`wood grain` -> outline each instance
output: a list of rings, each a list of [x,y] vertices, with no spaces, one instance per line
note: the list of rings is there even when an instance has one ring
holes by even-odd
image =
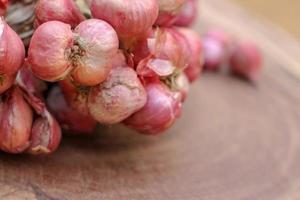
[[[49,157],[16,156],[0,154],[0,199],[9,200],[27,199],[42,200],[83,200],[88,199],[121,200],[165,200],[169,199],[212,200],[295,200],[300,198],[300,80],[296,75],[296,66],[299,61],[298,46],[294,44],[293,40],[276,30],[268,23],[259,23],[239,9],[220,0],[207,0],[202,3],[202,14],[200,24],[207,26],[224,26],[231,30],[237,37],[248,37],[259,42],[266,55],[266,67],[259,83],[255,86],[222,74],[205,74],[193,87],[182,117],[168,133],[159,137],[147,137],[139,135],[121,126],[113,127],[100,127],[95,136],[66,138],[57,153]],[[200,31],[203,27],[196,26]]]

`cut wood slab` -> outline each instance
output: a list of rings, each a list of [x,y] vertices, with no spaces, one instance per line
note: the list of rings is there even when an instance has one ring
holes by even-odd
[[[300,61],[299,47],[294,40],[274,28],[269,23],[257,21],[243,11],[221,0],[208,0],[201,3],[202,15],[196,28],[201,31],[201,26],[223,26],[228,29],[236,36],[255,40],[262,48],[266,56],[265,68],[260,81],[254,86],[226,75],[205,74],[193,87],[182,117],[174,127],[166,134],[158,137],[148,137],[139,135],[123,126],[98,128],[96,136],[65,138],[58,152],[48,157],[16,156],[0,154],[0,199],[73,200],[97,199],[106,200],[162,200],[173,199],[184,200],[289,200],[300,199],[300,80],[297,75]]]

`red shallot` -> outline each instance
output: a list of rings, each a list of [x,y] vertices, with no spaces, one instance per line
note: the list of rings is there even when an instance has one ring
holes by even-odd
[[[131,40],[143,37],[152,26],[157,18],[158,14],[158,4],[157,0],[122,0],[124,1],[116,0],[93,0],[91,6],[91,10],[93,17],[104,20],[111,24],[114,27],[122,41],[130,42],[127,40]]]
[[[24,98],[24,94],[20,88],[14,85],[11,89],[1,96],[0,105],[0,148],[4,151],[10,153],[20,153],[26,150],[30,145],[30,140],[31,130],[33,118],[33,114],[32,110]]]
[[[231,70],[234,74],[247,79],[251,81],[257,81],[260,72],[262,67],[262,58],[261,53],[257,46],[254,43],[250,42],[242,42],[235,46],[230,59],[230,68]]]
[[[147,102],[145,106],[123,122],[126,124],[126,125],[142,133],[152,135],[156,135],[162,133],[172,126],[176,119],[180,116],[181,110],[181,99],[178,98],[176,93],[172,93],[166,86],[160,83],[151,83],[146,86],[147,96]]]
[[[118,123],[122,121],[140,109],[145,105],[146,101],[146,93],[144,88],[138,78],[136,72],[132,68],[128,67],[120,67],[118,66],[113,68],[110,75],[106,81],[99,85],[91,89],[88,100],[88,106],[90,114],[99,122],[103,124],[114,124]]]
[[[81,22],[85,20],[85,18],[78,8],[73,0],[39,0],[36,5],[35,8],[35,23],[36,27],[46,22],[51,21],[60,21],[69,24],[73,28],[74,28]]]

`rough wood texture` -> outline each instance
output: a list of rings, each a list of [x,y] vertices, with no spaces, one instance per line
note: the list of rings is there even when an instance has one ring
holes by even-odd
[[[193,86],[190,98],[186,105],[182,119],[165,135],[153,138],[141,136],[123,127],[105,128],[99,130],[99,135],[88,138],[68,138],[64,140],[62,146],[57,153],[49,157],[40,158],[28,156],[15,156],[0,154],[0,199],[70,200],[96,199],[115,200],[121,199],[140,200],[156,200],[177,199],[200,200],[289,200],[300,199],[300,79],[296,76],[298,69],[294,67],[300,63],[299,48],[294,41],[265,23],[258,23],[237,8],[231,6],[220,0],[207,0],[202,3],[202,19],[206,25],[218,25],[224,26],[238,36],[250,37],[260,44],[266,55],[266,67],[260,82],[256,87],[225,75],[206,74]]]

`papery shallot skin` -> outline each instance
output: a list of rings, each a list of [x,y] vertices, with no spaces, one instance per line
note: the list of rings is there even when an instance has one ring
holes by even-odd
[[[134,129],[143,134],[150,135],[157,135],[162,133],[172,126],[177,118],[180,116],[181,110],[181,98],[178,98],[176,93],[171,92],[166,86],[160,83],[151,83],[146,86],[147,98],[147,102],[145,106],[123,122],[128,126]]]
[[[189,51],[186,52],[189,54],[188,58],[188,64],[186,68],[185,67],[185,72],[188,78],[191,83],[198,79],[200,74],[201,74],[203,66],[202,56],[202,42],[199,33],[187,28],[179,28],[177,29],[186,39]]]
[[[25,55],[25,48],[22,41],[15,31],[13,31],[5,21],[3,17],[0,17],[0,50],[1,48],[0,57],[0,74],[12,75],[16,74],[22,65],[24,61]]]
[[[75,39],[80,51],[82,51],[82,54],[79,53],[78,57],[74,56],[73,60],[74,70],[72,74],[73,79],[78,83],[82,85],[89,86],[94,86],[104,81],[107,77],[112,67],[112,58],[118,53],[119,43],[117,34],[113,28],[109,24],[102,20],[95,19],[91,19],[83,22],[77,26],[74,32],[76,34]]]
[[[99,85],[91,89],[88,100],[88,106],[90,114],[92,115],[94,119],[103,124],[114,124],[118,123],[122,121],[140,109],[145,105],[147,99],[145,90],[143,86],[138,78],[136,73],[133,69],[129,67],[118,66],[114,67],[106,81]]]
[[[150,37],[145,40],[138,43],[133,53],[135,55],[134,60],[137,65],[137,69],[136,70],[139,76],[146,77],[158,75],[157,76],[165,77],[173,74],[177,70],[182,70],[186,67],[188,58],[187,59],[186,49],[180,44],[184,43],[186,47],[186,45],[185,39],[183,36],[180,36],[171,29],[167,28],[158,28],[153,31]]]
[[[158,4],[157,0],[97,0],[93,0],[91,6],[91,11],[94,18],[105,20],[113,26],[117,32],[120,38],[125,39],[139,37],[143,36],[152,26],[157,18],[158,14]]]
[[[81,22],[85,20],[85,18],[78,8],[73,0],[39,0],[36,5],[35,10],[35,26],[37,27],[42,24],[49,21],[60,21],[69,24],[73,28],[74,28]]]
[[[31,144],[28,150],[27,149],[28,153],[36,155],[42,155],[53,153],[58,147],[60,143],[61,139],[61,135],[62,135],[60,126],[54,117],[47,111],[46,111],[42,114],[45,116],[41,116],[34,121],[31,134]]]
[[[184,3],[176,17],[174,24],[176,26],[180,26],[187,27],[191,26],[196,19],[197,17],[198,12],[197,5],[198,0],[186,0],[186,2]]]
[[[33,118],[33,113],[31,108],[25,100],[22,92],[20,88],[16,86],[14,86],[9,90],[1,97],[0,104],[0,149],[8,153],[21,153],[29,147],[30,143],[30,137]]]
[[[95,128],[97,124],[97,122],[88,114],[79,112],[73,109],[68,105],[60,88],[60,87],[56,86],[51,90],[47,99],[47,104],[50,110],[54,115],[60,124],[65,130],[69,130],[73,132],[80,133],[91,133]]]
[[[254,43],[250,42],[244,42],[240,43],[235,46],[230,59],[230,68],[233,74],[254,82],[258,80],[262,66],[263,59],[261,53],[259,49]]]
[[[57,21],[51,21],[45,23],[38,27],[33,36],[31,40],[28,52],[28,61],[30,65],[32,72],[39,78],[43,80],[48,81],[54,82],[65,78],[69,74],[72,69],[72,64],[69,59],[70,53],[71,55],[71,50],[74,44],[73,33],[70,25]]]

